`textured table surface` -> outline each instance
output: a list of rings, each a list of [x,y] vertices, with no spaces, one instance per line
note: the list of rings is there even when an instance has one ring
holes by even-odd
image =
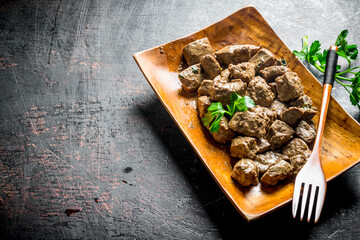
[[[225,197],[172,120],[141,73],[132,57],[133,53],[159,45],[196,31],[229,15],[247,4],[253,4],[288,46],[292,49],[301,49],[301,37],[308,35],[311,41],[319,39],[327,48],[344,28],[349,29],[349,42],[360,44],[360,1],[275,1],[207,1],[203,0],[193,1],[90,1],[21,0],[0,3],[0,172],[0,239],[222,239],[253,237],[272,239],[360,239],[360,164],[329,183],[323,212],[318,224],[307,224],[292,219],[289,205],[255,222],[247,223]],[[359,119],[359,110],[350,104],[347,93],[336,83],[332,94],[354,118]],[[316,75],[321,81],[322,75]]]

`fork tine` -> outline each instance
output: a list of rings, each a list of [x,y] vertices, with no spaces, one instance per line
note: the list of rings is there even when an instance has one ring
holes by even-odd
[[[302,183],[299,181],[295,181],[294,191],[293,193],[292,210],[293,218],[296,218],[297,211],[298,207],[299,199],[300,199],[301,187]]]
[[[308,215],[307,222],[310,222],[311,216],[313,209],[313,205],[315,198],[315,197],[317,186],[312,186],[311,190],[310,191],[310,198],[308,208]]]
[[[322,209],[325,197],[326,186],[324,187],[320,187],[319,185],[318,190],[319,188],[318,195],[316,206],[315,218],[314,222],[316,223],[318,220],[320,216]]]
[[[305,183],[303,191],[302,201],[301,210],[300,219],[302,222],[304,214],[306,206],[307,200],[309,189],[310,184]]]

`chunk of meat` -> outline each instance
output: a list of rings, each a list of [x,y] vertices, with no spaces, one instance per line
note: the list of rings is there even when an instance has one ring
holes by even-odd
[[[284,122],[280,120],[275,120],[272,124],[269,129],[268,136],[267,134],[267,139],[270,143],[270,147],[273,151],[274,150],[280,147],[291,139],[294,133],[294,131],[289,125]]]
[[[264,107],[269,107],[274,99],[276,97],[275,96],[271,90],[271,87],[267,84],[265,80],[259,76],[257,76],[248,84],[247,93],[247,95],[251,97],[254,101],[257,104]]]
[[[316,130],[313,122],[307,122],[303,120],[301,120],[295,129],[295,132],[297,136],[298,136],[308,144],[311,144],[314,140],[316,136]]]
[[[258,180],[258,171],[257,167],[253,161],[249,159],[244,158],[237,162],[234,167],[230,176],[234,179],[242,186],[257,185],[259,181]]]
[[[282,153],[287,156],[290,157],[300,154],[310,155],[309,154],[309,150],[310,151],[307,144],[301,139],[299,138],[294,138],[282,148]]]
[[[317,109],[316,107],[312,107],[310,108],[306,108],[304,109],[304,113],[302,117],[302,119],[307,120],[305,121],[310,121],[316,114],[317,113]]]
[[[260,71],[260,72],[262,76],[267,82],[271,82],[275,81],[275,77],[276,78],[284,74],[286,74],[284,73],[290,70],[285,66],[281,66],[281,65],[279,66],[273,66],[267,67]]]
[[[258,167],[260,176],[266,172],[271,166],[283,160],[285,161],[289,161],[289,157],[285,156],[282,154],[271,151],[269,151],[264,154],[258,154],[255,159],[254,161],[257,166]]]
[[[230,152],[232,157],[241,158],[245,158],[254,159],[258,150],[256,139],[252,137],[238,137],[234,139],[233,139],[231,143]]]
[[[264,138],[259,138],[257,139],[258,153],[262,153],[269,150],[270,148],[270,143]]]
[[[197,107],[200,118],[202,118],[204,117],[206,113],[208,108],[211,104],[212,103],[210,97],[208,96],[201,96],[197,98]]]
[[[214,139],[216,141],[220,143],[224,144],[231,141],[235,136],[235,133],[229,128],[229,124],[228,120],[224,117],[223,116],[220,122],[218,131],[212,133],[210,132]]]
[[[311,108],[313,103],[311,98],[310,97],[306,95],[303,95],[301,96],[297,99],[289,103],[291,104],[288,105],[300,108]]]
[[[307,161],[307,159],[309,158],[302,154],[297,155],[293,156],[290,159],[290,164],[291,164],[293,168],[292,175],[295,176],[296,176],[301,169]]]
[[[277,96],[280,101],[287,101],[295,99],[299,97],[304,94],[303,89],[303,87],[301,83],[301,80],[296,73],[292,72],[286,72],[286,73],[279,77],[275,78],[276,86]]]
[[[220,73],[221,74],[217,76],[212,80],[216,83],[225,83],[229,82],[230,74],[231,76],[229,69],[226,69],[224,70]]]
[[[240,79],[244,82],[248,83],[255,78],[255,73],[254,66],[252,63],[246,62],[244,62],[236,65],[230,64],[229,66],[229,70],[233,79]]]
[[[267,84],[271,87],[271,90],[273,93],[276,99],[277,95],[276,88],[276,83],[275,82],[271,82]]]
[[[189,66],[192,65],[199,63],[202,56],[209,54],[213,54],[213,50],[207,37],[201,39],[199,39],[188,44],[183,48],[183,55],[186,61]]]
[[[233,64],[237,64],[242,62],[246,62],[260,50],[260,47],[252,45],[230,45],[232,46],[227,46],[221,49],[216,52],[215,53],[216,58],[221,65],[227,66],[232,63]]]
[[[209,54],[208,54],[201,57],[200,62],[201,67],[204,73],[211,79],[215,78],[215,77],[221,73],[221,69],[220,65],[215,58],[215,57]]]
[[[289,163],[283,160],[282,160],[269,167],[269,168],[260,179],[260,182],[265,185],[276,185],[279,181],[284,179],[292,172],[293,168]]]
[[[260,105],[256,105],[255,107],[250,109],[250,111],[255,112],[261,114],[261,113],[265,113],[266,115],[270,120],[269,124],[272,124],[277,118],[277,113],[274,111],[268,108],[259,106]]]
[[[210,85],[214,82],[211,80],[203,80],[201,83],[200,87],[198,89],[198,96],[207,95],[207,96],[211,95],[209,93],[209,89]]]
[[[282,111],[287,109],[287,106],[283,103],[279,101],[276,98],[272,103],[270,107],[270,109],[276,112],[278,116],[279,115],[280,115]]]
[[[265,113],[259,113],[250,111],[247,111],[243,112],[239,112],[235,113],[229,123],[229,127],[233,130],[239,133],[243,134],[247,136],[259,137],[263,137],[266,135],[267,129],[269,125],[270,120]]]
[[[230,95],[235,92],[241,96],[244,96],[246,91],[246,84],[241,81],[233,81],[235,82],[223,83],[219,83],[215,82],[209,87],[209,91],[210,97],[212,100],[217,102],[221,102],[223,106],[225,106],[229,103],[230,99]]]
[[[183,89],[189,93],[194,93],[200,86],[203,79],[200,68],[200,64],[196,64],[196,65],[191,66],[182,71],[178,76],[180,81],[182,84]]]
[[[291,107],[282,111],[279,117],[280,119],[281,120],[292,126],[296,124],[299,120],[303,116],[304,112],[301,108],[293,107]]]
[[[254,64],[256,73],[260,73],[260,71],[267,67],[272,66],[277,64],[277,60],[274,55],[273,53],[266,49],[260,49],[249,61],[249,62]]]

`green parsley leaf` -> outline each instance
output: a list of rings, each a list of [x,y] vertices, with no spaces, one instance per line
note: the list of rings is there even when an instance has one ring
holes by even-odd
[[[196,74],[199,72],[197,67],[195,66],[192,67],[192,71],[195,75]]]

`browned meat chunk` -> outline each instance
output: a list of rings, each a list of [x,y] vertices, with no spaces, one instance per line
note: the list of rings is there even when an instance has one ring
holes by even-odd
[[[269,150],[270,148],[270,143],[264,138],[259,138],[257,139],[258,153],[262,153]]]
[[[199,39],[188,44],[183,48],[183,55],[188,65],[193,65],[199,63],[202,56],[213,53],[213,50],[208,39],[209,38],[204,37],[206,38]]]
[[[291,157],[299,154],[303,154],[308,155],[310,150],[309,149],[307,145],[302,139],[298,138],[293,138],[288,144],[283,147],[282,152],[285,155],[289,157]]]
[[[257,106],[256,106],[249,111],[255,112],[261,114],[261,113],[265,113],[266,115],[270,120],[269,126],[270,124],[271,126],[272,122],[274,122],[277,118],[277,113],[274,111],[268,108],[259,106],[258,104]]]
[[[200,64],[196,64],[196,65],[191,66],[182,71],[178,76],[184,90],[190,93],[194,93],[200,86],[203,79],[200,69]]]
[[[208,54],[207,54],[200,59],[200,64],[203,71],[211,80],[221,73],[221,69],[220,65],[217,61],[212,55]]]
[[[272,103],[270,107],[270,109],[274,111],[279,115],[280,115],[282,111],[287,109],[287,106],[283,103],[275,99]]]
[[[303,86],[301,84],[301,80],[296,73],[292,72],[286,72],[285,74],[275,79],[276,85],[277,96],[280,101],[287,101],[298,98],[299,97],[304,94],[303,90]]]
[[[271,90],[273,93],[276,99],[277,95],[276,88],[276,83],[275,82],[271,82],[267,84],[271,87]]]
[[[265,113],[259,113],[250,111],[246,111],[244,112],[239,112],[235,113],[229,123],[229,127],[233,130],[239,133],[243,134],[247,136],[260,137],[264,137],[266,134],[267,130],[270,120]]]
[[[287,109],[282,111],[279,118],[283,121],[290,125],[295,125],[298,121],[303,115],[304,111],[300,108],[295,107],[291,107]]]
[[[286,74],[284,73],[290,70],[287,67],[283,66],[269,66],[271,67],[267,67],[260,71],[261,74],[264,79],[268,82],[273,82],[275,79],[276,78],[284,74]]]
[[[225,66],[227,66],[232,63],[233,64],[237,64],[242,62],[246,62],[259,51],[260,47],[252,45],[230,45],[232,46],[227,46],[221,49],[215,53],[217,59],[219,63]]]
[[[310,120],[315,116],[317,112],[317,108],[316,107],[312,107],[310,108],[305,108],[304,113],[302,117],[302,119],[309,121]]]
[[[199,88],[198,89],[198,96],[207,95],[207,96],[211,95],[209,93],[209,89],[210,85],[214,82],[210,80],[203,80]]]
[[[300,108],[311,108],[313,103],[311,99],[311,98],[306,95],[303,95],[301,96],[297,99],[296,100],[291,102],[289,105],[292,106]]]
[[[255,158],[258,148],[256,141],[256,139],[252,137],[238,137],[234,139],[233,139],[231,144],[230,151],[232,157],[241,158],[247,158],[251,159]]]
[[[227,69],[223,70],[220,74],[221,75],[216,76],[213,80],[214,82],[219,83],[225,83],[229,82],[230,74],[230,73],[229,69]]]
[[[282,160],[277,163],[271,166],[264,174],[261,178],[260,180],[262,184],[269,185],[276,185],[279,181],[284,179],[292,172],[293,168],[289,163],[283,160]]]
[[[224,144],[231,141],[235,136],[235,133],[229,128],[229,124],[227,119],[224,117],[223,117],[220,122],[219,126],[219,130],[210,134],[213,136],[214,140],[220,143]]]
[[[241,96],[244,96],[246,91],[246,84],[241,81],[233,81],[235,82],[223,83],[219,83],[215,82],[210,86],[209,91],[210,96],[212,100],[217,102],[221,102],[223,106],[225,106],[229,103],[230,99],[230,95],[235,92]]]
[[[282,154],[271,151],[269,151],[264,154],[258,154],[255,159],[254,161],[257,166],[259,170],[259,174],[260,176],[266,172],[269,168],[270,167],[275,164],[282,160],[287,161],[289,161],[289,158],[286,156],[282,155]]]
[[[275,149],[280,147],[291,139],[294,133],[294,131],[289,125],[282,121],[278,120],[277,120],[270,126],[268,134],[267,139],[270,143],[270,148],[274,150]]]
[[[201,96],[197,98],[197,107],[200,118],[203,118],[206,113],[208,108],[211,104],[212,103],[210,97],[206,96]]]
[[[302,154],[298,154],[300,155],[296,155],[290,158],[290,162],[293,168],[293,172],[292,173],[293,176],[297,175],[298,173],[307,161],[308,158],[304,155]]]
[[[296,135],[297,135],[308,144],[312,143],[314,140],[316,136],[316,132],[315,127],[313,122],[311,122],[309,123],[303,120],[301,120],[295,129],[295,131]]]
[[[233,170],[232,169],[231,177],[234,179],[242,186],[257,185],[258,183],[258,171],[257,167],[253,161],[249,159],[242,159],[236,163]]]
[[[266,49],[260,49],[249,61],[249,62],[254,64],[256,73],[260,73],[261,70],[267,67],[272,66],[277,64],[277,60],[274,55],[273,53]]]
[[[240,79],[244,82],[248,83],[255,78],[255,74],[254,65],[248,62],[244,62],[237,65],[230,64],[229,67],[230,72],[233,79]]]
[[[247,93],[247,95],[251,97],[254,101],[257,104],[264,107],[269,107],[274,99],[276,97],[275,96],[271,90],[271,87],[267,84],[265,80],[259,76],[257,76],[248,84]]]

